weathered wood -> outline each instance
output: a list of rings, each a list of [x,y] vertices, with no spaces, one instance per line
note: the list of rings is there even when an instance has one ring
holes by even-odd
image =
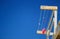
[[[56,39],[60,39],[60,31],[59,31],[57,36]]]
[[[42,5],[41,7],[40,5],[40,9],[47,10],[57,10],[58,9],[57,6],[46,6]]]
[[[37,34],[43,34],[42,31],[38,30],[37,29]],[[50,35],[53,35],[52,31],[51,33],[50,31]],[[47,32],[43,33],[46,34],[47,34]]]

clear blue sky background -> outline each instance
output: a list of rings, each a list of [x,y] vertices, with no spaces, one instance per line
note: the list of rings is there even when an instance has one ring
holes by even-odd
[[[59,21],[60,13],[60,0],[0,0],[0,39],[44,39],[47,37],[44,35],[38,35],[36,32],[36,31],[38,27],[38,22],[40,14],[40,5],[54,5],[58,6],[58,19]]]

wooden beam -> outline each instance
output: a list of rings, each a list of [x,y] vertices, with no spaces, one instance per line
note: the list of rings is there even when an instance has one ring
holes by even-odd
[[[37,34],[42,34],[42,31],[38,30],[37,29]],[[46,33],[45,32],[45,34],[46,34]]]
[[[42,31],[38,30],[37,29],[37,34],[43,34]],[[51,33],[50,31],[50,35],[53,35],[52,31]],[[47,32],[43,33],[46,34],[47,34]]]
[[[44,5],[40,6],[40,9],[45,10],[57,10],[58,9],[57,6],[42,6]]]

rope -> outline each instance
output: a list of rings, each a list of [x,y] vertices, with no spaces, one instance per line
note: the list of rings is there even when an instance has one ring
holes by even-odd
[[[52,14],[48,25],[47,31],[49,29],[53,16],[53,12]]]
[[[45,9],[43,14],[41,10],[40,16],[40,20],[39,18],[40,22],[39,21],[38,26],[39,24],[38,29],[39,31],[39,25],[41,29],[43,24],[44,26],[44,21],[43,23],[45,15]],[[41,23],[41,21],[42,21],[42,22]]]
[[[52,30],[53,24],[54,23],[52,19],[52,25],[51,23],[50,32]]]
[[[48,37],[49,37],[51,29],[52,29],[53,23],[53,13],[52,13],[48,26],[47,31],[47,39],[50,39]],[[51,22],[52,22],[52,23],[51,24]]]
[[[39,26],[41,26],[41,23],[40,23],[42,15],[42,11],[41,9],[40,16],[40,17],[38,25],[38,29],[39,31]]]
[[[43,21],[43,25],[45,21],[45,14],[46,16],[45,12],[47,11],[44,11]]]
[[[41,29],[43,25],[44,27],[44,23],[45,15],[45,9],[42,15],[42,20]]]
[[[50,28],[48,32],[47,39],[48,39],[53,26],[53,19],[50,27]]]
[[[48,11],[46,11],[46,14],[45,17],[46,17],[45,22],[46,22],[48,16],[47,14],[48,14]],[[45,24],[46,24],[46,23]]]

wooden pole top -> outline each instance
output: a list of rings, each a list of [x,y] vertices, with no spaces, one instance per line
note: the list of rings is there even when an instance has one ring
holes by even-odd
[[[41,4],[40,9],[45,10],[57,10],[59,8],[56,6],[46,6],[42,5]]]

